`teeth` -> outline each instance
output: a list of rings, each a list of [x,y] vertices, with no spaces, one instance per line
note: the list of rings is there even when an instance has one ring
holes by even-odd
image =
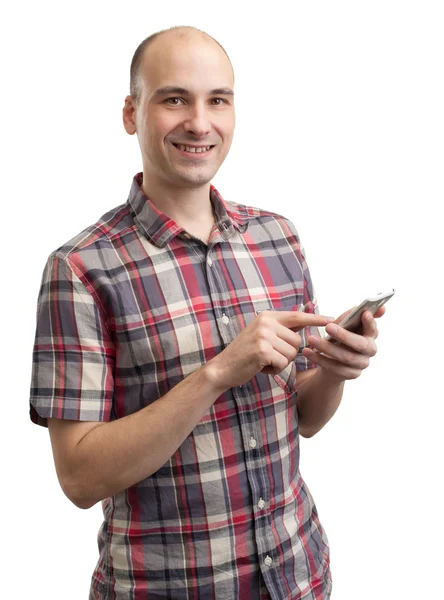
[[[178,148],[184,151],[190,152],[193,153],[199,153],[203,152],[208,151],[211,149],[211,146],[204,147],[202,148],[198,148],[182,145],[177,145]]]

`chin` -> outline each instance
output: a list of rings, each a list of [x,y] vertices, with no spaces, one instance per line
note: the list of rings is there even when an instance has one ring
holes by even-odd
[[[180,174],[178,179],[184,184],[188,183],[190,185],[197,186],[195,185],[202,186],[208,184],[212,180],[214,176],[217,171],[213,172],[213,169],[211,172],[207,171],[206,173],[201,172],[201,173],[195,172],[197,173],[186,173]]]

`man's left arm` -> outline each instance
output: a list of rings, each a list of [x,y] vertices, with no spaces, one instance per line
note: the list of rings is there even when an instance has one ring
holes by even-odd
[[[383,305],[374,315],[369,311],[364,312],[362,319],[363,328],[361,334],[352,333],[333,323],[326,325],[326,332],[340,344],[335,344],[316,336],[309,336],[308,341],[315,350],[308,348],[302,350],[303,355],[318,367],[312,370],[299,372],[297,388],[297,407],[299,423],[299,432],[304,437],[312,437],[332,418],[340,404],[346,380],[358,378],[369,365],[371,357],[375,356],[377,351],[375,341],[378,336],[378,330],[375,319],[380,317],[387,311]],[[338,323],[353,309],[337,318]]]

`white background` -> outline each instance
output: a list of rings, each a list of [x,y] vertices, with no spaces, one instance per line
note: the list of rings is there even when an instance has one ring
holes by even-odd
[[[44,264],[52,251],[114,207],[126,201],[133,175],[142,169],[137,138],[126,135],[121,122],[122,101],[128,92],[130,60],[140,41],[157,30],[176,25],[195,25],[215,37],[225,48],[234,64],[237,124],[232,150],[213,182],[226,199],[273,210],[292,219],[302,239],[322,314],[337,316],[369,295],[395,288],[396,292],[379,324],[378,353],[360,379],[347,383],[342,405],[332,421],[314,438],[302,441],[301,471],[314,497],[330,542],[335,600],[444,598],[441,569],[443,560],[442,425],[443,416],[442,337],[442,225],[444,137],[443,40],[442,2],[375,0],[369,2],[319,0],[315,2],[148,2],[12,2],[1,16],[2,95],[2,177],[2,364],[2,598],[87,599],[90,579],[98,557],[96,537],[102,518],[100,503],[87,511],[76,508],[61,492],[56,476],[47,430],[32,424],[29,418],[29,391],[37,295]]]

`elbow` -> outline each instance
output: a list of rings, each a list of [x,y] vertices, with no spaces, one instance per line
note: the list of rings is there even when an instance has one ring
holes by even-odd
[[[90,497],[89,497],[82,491],[81,487],[66,483],[61,485],[62,489],[66,497],[78,508],[85,510],[90,508],[96,504],[96,501],[92,501]]]
[[[298,413],[298,431],[300,436],[308,439],[314,436],[324,427],[325,423],[307,423],[307,420],[302,418]]]
[[[84,498],[78,497],[80,498],[71,499],[71,500],[76,507],[81,509],[86,510],[90,508],[96,504],[96,502],[90,501]]]
[[[78,508],[85,510],[92,508],[100,500],[96,499],[90,497],[92,496],[81,491],[70,497],[71,502]]]
[[[301,437],[309,439],[316,435],[321,428],[315,428],[299,423],[298,430]]]
[[[75,506],[80,509],[86,510],[90,508],[96,504],[97,502],[84,497],[83,497],[79,495],[77,496],[68,496],[68,497]]]
[[[308,439],[314,436],[317,432],[303,428],[299,428],[299,433],[301,437]]]

